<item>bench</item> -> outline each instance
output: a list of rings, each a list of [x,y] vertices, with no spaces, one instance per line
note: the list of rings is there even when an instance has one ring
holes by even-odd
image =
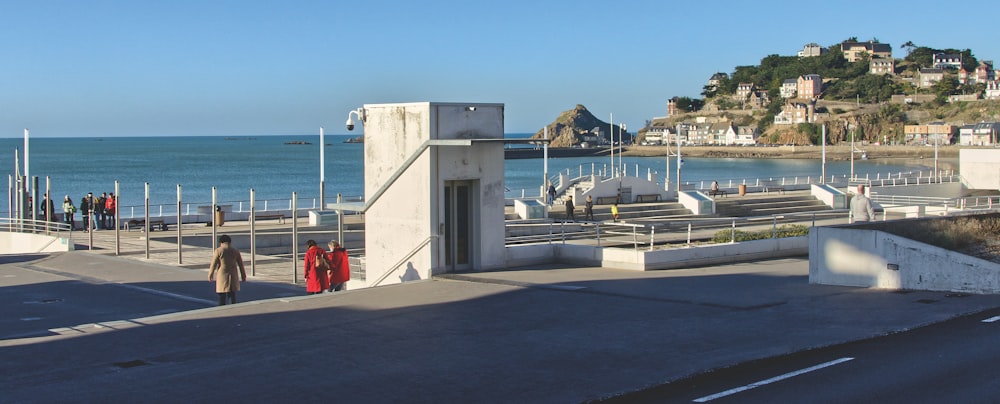
[[[719,189],[720,190],[709,190],[708,193],[709,196],[712,197],[718,196],[727,197],[727,191]]]
[[[142,219],[129,219],[125,224],[125,229],[130,232],[133,227],[145,231],[146,227],[146,221]],[[148,224],[151,231],[158,229],[162,231],[168,230],[168,226],[163,219],[151,219]]]
[[[780,194],[784,194],[785,190],[786,189],[782,186],[775,183],[762,183],[763,190],[766,194],[772,191],[778,192]]]
[[[260,220],[277,220],[279,224],[284,224],[285,218],[284,214],[278,213],[263,213],[261,214],[255,214],[254,217],[255,221]]]
[[[637,203],[648,202],[656,202],[660,200],[660,195],[658,194],[641,194],[636,196],[635,200]]]
[[[608,196],[606,197],[600,197],[594,198],[595,200],[595,204],[599,205],[603,205],[614,204],[618,202],[618,197],[616,196]]]

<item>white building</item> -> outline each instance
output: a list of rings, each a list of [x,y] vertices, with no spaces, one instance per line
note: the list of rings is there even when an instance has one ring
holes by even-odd
[[[363,107],[364,134],[366,221],[365,235],[366,279],[368,287],[427,278],[434,274],[462,270],[491,269],[505,267],[504,224],[504,104],[448,103],[419,102],[396,104],[368,104]]]

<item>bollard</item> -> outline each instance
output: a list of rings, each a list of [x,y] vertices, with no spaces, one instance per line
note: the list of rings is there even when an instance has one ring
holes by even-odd
[[[691,242],[692,224],[693,223],[689,222],[687,228],[687,244],[690,248]]]
[[[650,242],[649,251],[653,251],[654,244],[655,238],[655,226],[651,226]]]
[[[731,243],[735,243],[735,229],[736,225],[735,220],[734,218],[732,222],[731,233]]]

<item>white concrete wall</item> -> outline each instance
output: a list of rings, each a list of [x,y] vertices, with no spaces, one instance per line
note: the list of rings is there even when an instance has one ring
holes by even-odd
[[[815,227],[809,237],[810,283],[875,288],[944,291],[990,294],[1000,293],[1000,264],[980,259],[911,240],[880,231],[846,227]]]
[[[637,195],[650,195],[655,194],[660,195],[660,201],[666,200],[670,193],[664,191],[662,185],[649,181],[644,178],[629,176],[610,178],[604,178],[596,175],[597,181],[592,189],[578,196],[584,198],[590,194],[595,200],[599,197],[614,197],[618,194],[620,187],[631,187],[631,200],[625,201],[621,201],[625,204],[634,202]],[[578,197],[574,196],[574,203]]]
[[[678,202],[695,215],[708,215],[716,213],[716,209],[715,200],[697,191],[681,191],[678,195]]]
[[[808,253],[808,238],[803,236],[732,243],[693,246],[688,248],[674,248],[654,250],[625,248],[605,248],[588,245],[566,244],[561,243],[512,246],[506,248],[509,267],[558,263],[640,271],[672,269],[764,259],[769,259],[804,255]]]
[[[1000,150],[996,149],[960,149],[959,160],[959,171],[966,182],[967,188],[976,189],[995,189],[1000,190]]]
[[[815,185],[811,185],[811,194],[826,205],[834,209],[845,209],[848,207],[847,202],[847,197],[846,193],[831,186],[813,184]]]
[[[419,157],[366,212],[366,263],[367,279],[374,283],[387,272],[399,272],[387,276],[381,284],[428,278],[434,273],[444,271],[444,240],[441,231],[444,221],[444,182],[454,180],[473,180],[473,204],[479,212],[479,221],[472,224],[474,269],[486,269],[504,267],[504,174],[503,146],[501,142],[474,142],[472,146],[435,146],[421,153]],[[447,139],[503,139],[503,104],[417,103],[365,105],[365,197],[369,202],[382,185],[428,140]],[[430,242],[404,263],[394,267],[404,257],[429,238]]]
[[[43,253],[62,252],[74,250],[74,246],[68,237],[59,237],[40,234],[9,232],[0,232],[0,254],[22,254]]]
[[[961,196],[963,191],[963,184],[959,182],[954,182],[950,183],[943,183],[912,185],[886,186],[873,186],[866,191],[870,194],[875,194],[883,196],[904,196],[952,198]],[[850,193],[856,192],[856,188],[846,190]]]

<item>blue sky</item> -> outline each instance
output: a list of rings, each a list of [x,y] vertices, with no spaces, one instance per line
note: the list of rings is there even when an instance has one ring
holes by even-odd
[[[769,54],[793,55],[809,41],[829,46],[851,37],[891,43],[895,57],[906,55],[899,45],[907,41],[935,48],[971,49],[977,58],[1000,61],[1000,47],[994,27],[977,16],[1000,15],[1000,3],[979,1],[956,4],[920,0],[903,2],[841,1],[834,6],[788,1],[618,1],[508,0],[503,2],[358,0],[354,1],[46,1],[0,0],[0,137],[19,137],[30,127],[32,137],[315,134],[322,125],[330,134],[342,134],[348,111],[364,104],[419,101],[504,103],[507,133],[534,132],[579,103],[605,121],[611,112],[632,131],[652,117],[665,115],[666,100],[674,96],[700,97],[701,88],[714,71],[732,72],[737,65],[753,65]]]

